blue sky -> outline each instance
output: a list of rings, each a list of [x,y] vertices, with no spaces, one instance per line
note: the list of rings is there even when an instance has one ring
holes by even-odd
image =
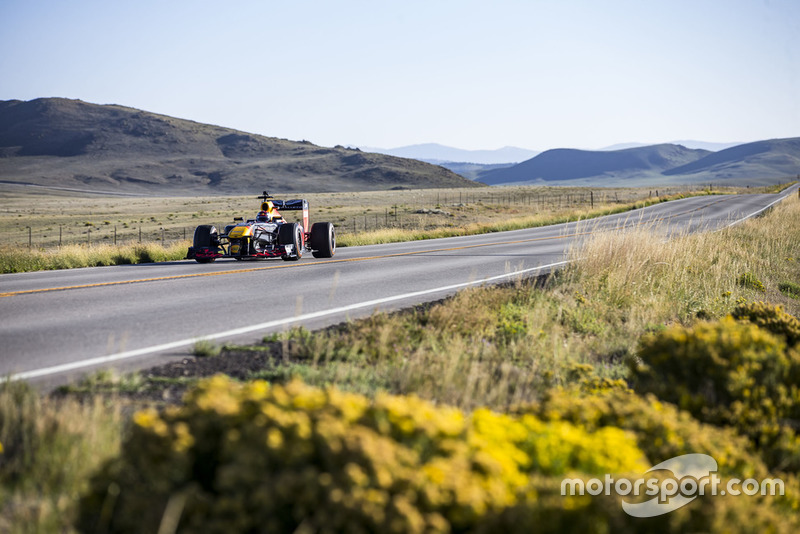
[[[800,136],[800,0],[659,0],[647,1],[533,0],[459,1],[439,0],[237,1],[76,1],[0,0],[0,100],[60,96],[104,104],[112,103],[276,137],[308,140],[324,146],[347,144],[388,148],[431,141],[467,149],[491,149],[509,145],[538,150],[559,147],[596,148],[629,141],[652,143],[682,139],[724,142]]]

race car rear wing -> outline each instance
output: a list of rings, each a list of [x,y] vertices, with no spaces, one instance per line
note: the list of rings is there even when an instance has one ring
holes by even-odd
[[[310,232],[309,223],[309,205],[307,200],[305,199],[277,200],[273,199],[272,202],[275,208],[279,210],[298,211],[302,211],[303,225],[304,232]]]
[[[308,201],[304,199],[293,199],[291,200],[272,200],[273,204],[277,209],[290,210],[308,210]]]

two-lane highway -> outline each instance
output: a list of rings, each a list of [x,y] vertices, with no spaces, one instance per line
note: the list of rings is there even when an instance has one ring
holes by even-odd
[[[668,234],[718,229],[751,217],[791,194],[797,194],[797,184],[779,195],[749,195],[694,197],[580,223],[473,236],[339,249],[332,260],[316,260],[309,255],[298,262],[267,261],[247,263],[224,259],[204,266],[191,261],[0,275],[0,375],[33,380],[70,377],[101,366],[124,365],[127,369],[148,366],[176,355],[187,355],[198,338],[223,341],[255,342],[266,334],[297,325],[315,328],[370,314],[377,309],[390,310],[441,298],[468,286],[505,281],[518,276],[533,276],[564,264],[571,246],[593,233],[640,226],[654,227]]]

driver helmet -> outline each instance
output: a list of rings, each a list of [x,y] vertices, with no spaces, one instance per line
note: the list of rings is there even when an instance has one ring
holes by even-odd
[[[256,219],[257,222],[269,222],[269,217],[266,211],[260,211],[257,216]]]

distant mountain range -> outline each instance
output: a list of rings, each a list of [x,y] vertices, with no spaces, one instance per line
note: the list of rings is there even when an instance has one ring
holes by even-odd
[[[466,178],[491,185],[527,184],[633,186],[642,185],[711,182],[724,182],[734,184],[747,184],[772,183],[776,180],[800,173],[797,163],[800,158],[793,139],[780,139],[753,143],[722,143],[688,140],[652,145],[637,143],[623,143],[598,150],[554,149],[540,153],[516,147],[507,147],[496,150],[463,150],[433,143],[386,149],[362,147],[361,149],[415,159],[442,166]]]
[[[511,146],[496,150],[462,150],[435,144],[415,145],[376,153],[340,146],[326,149],[306,141],[289,141],[165,116],[116,105],[101,105],[59,98],[45,98],[29,101],[0,101],[0,184],[34,185],[85,191],[150,195],[247,194],[265,189],[278,193],[378,190],[383,189],[479,186],[474,180],[492,185],[527,184],[609,186],[639,186],[684,183],[768,184],[800,174],[800,138],[776,139],[743,144],[712,152],[716,144],[691,141],[692,147],[674,143],[598,151],[555,149],[540,153]]]
[[[716,152],[673,144],[664,144],[607,151],[592,151],[569,149],[548,150],[524,162],[508,167],[479,173],[478,180],[491,185],[546,184],[550,185],[637,186],[684,183],[724,183],[734,185],[755,185],[771,183],[800,175],[800,138],[788,138],[742,144]]]
[[[26,102],[17,100],[0,101],[0,183],[55,187],[85,191],[160,195],[245,194],[267,190],[277,193],[374,190],[400,188],[462,187],[479,185],[442,167],[411,159],[369,153],[343,147],[324,148],[305,141],[298,142],[263,136],[156,114],[117,105],[100,105],[60,98],[43,98]]]
[[[509,146],[493,150],[465,150],[434,143],[411,145],[397,148],[387,149],[371,147],[359,147],[364,151],[415,159],[436,164],[451,162],[489,165],[496,164],[511,164],[527,160],[537,155],[536,151]]]
[[[711,151],[718,151],[742,144],[741,142],[730,142],[726,143],[714,142],[709,142],[693,140],[676,140],[665,144],[680,145],[687,148],[694,149],[701,149]],[[632,142],[630,143],[622,143],[603,148],[599,150],[608,151],[621,150],[631,148],[635,148],[649,146],[652,144]]]

